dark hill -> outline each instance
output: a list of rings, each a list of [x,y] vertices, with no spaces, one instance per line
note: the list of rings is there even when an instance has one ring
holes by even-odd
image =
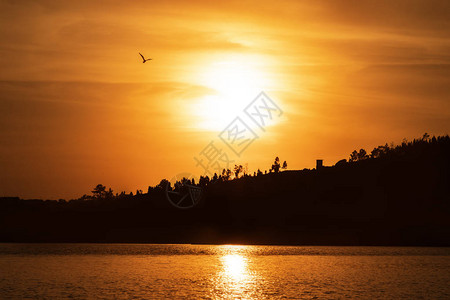
[[[374,149],[372,157],[360,157],[349,163],[341,163],[333,167],[324,167],[317,170],[289,171],[253,176],[207,184],[205,196],[200,206],[187,211],[177,210],[169,205],[161,188],[150,189],[148,194],[122,195],[105,199],[60,201],[24,200],[16,198],[0,198],[0,241],[7,242],[142,242],[165,243],[222,243],[332,245],[415,245],[450,246],[450,140],[448,136],[416,141],[378,152]]]

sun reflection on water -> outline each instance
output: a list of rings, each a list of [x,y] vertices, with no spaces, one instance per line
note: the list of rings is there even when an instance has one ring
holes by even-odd
[[[250,246],[243,246],[227,245],[221,247],[219,252],[221,253],[218,258],[219,260],[219,271],[217,275],[214,279],[214,294],[222,298],[238,298],[242,299],[253,298],[258,294],[258,276],[256,272],[252,271],[250,255],[249,256]]]
[[[236,280],[239,280],[244,278],[247,273],[247,263],[246,259],[242,256],[237,254],[233,254],[229,255],[226,255],[221,258],[222,261],[225,274],[226,274]]]

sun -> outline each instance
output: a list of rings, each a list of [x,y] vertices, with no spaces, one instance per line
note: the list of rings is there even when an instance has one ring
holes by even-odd
[[[211,93],[198,99],[193,110],[199,121],[197,127],[201,129],[216,131],[221,131],[262,91],[269,89],[273,85],[267,72],[264,71],[264,62],[254,57],[234,57],[210,63],[203,67],[199,73],[198,78],[201,85],[209,88]]]

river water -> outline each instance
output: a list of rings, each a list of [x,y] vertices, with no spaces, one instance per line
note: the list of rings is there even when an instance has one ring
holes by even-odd
[[[356,247],[319,247],[209,245],[157,245],[135,244],[0,244],[0,299],[57,299],[66,298],[85,299],[89,298],[120,299],[319,299],[354,298],[371,299],[450,299],[450,248]]]

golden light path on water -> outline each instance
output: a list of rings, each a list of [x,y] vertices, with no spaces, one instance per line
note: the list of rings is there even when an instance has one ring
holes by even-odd
[[[224,270],[226,274],[232,278],[234,280],[239,280],[243,278],[246,274],[247,270],[247,262],[245,258],[244,257],[240,255],[235,254],[233,255],[227,255],[222,257],[222,261],[224,266]]]
[[[249,265],[250,263],[248,253],[251,247],[247,246],[229,245],[220,246],[221,256],[219,256],[220,264],[220,271],[214,279],[215,290],[213,294],[226,298],[253,299],[257,298],[258,292],[258,288],[257,290],[259,276],[256,272],[252,271]]]

